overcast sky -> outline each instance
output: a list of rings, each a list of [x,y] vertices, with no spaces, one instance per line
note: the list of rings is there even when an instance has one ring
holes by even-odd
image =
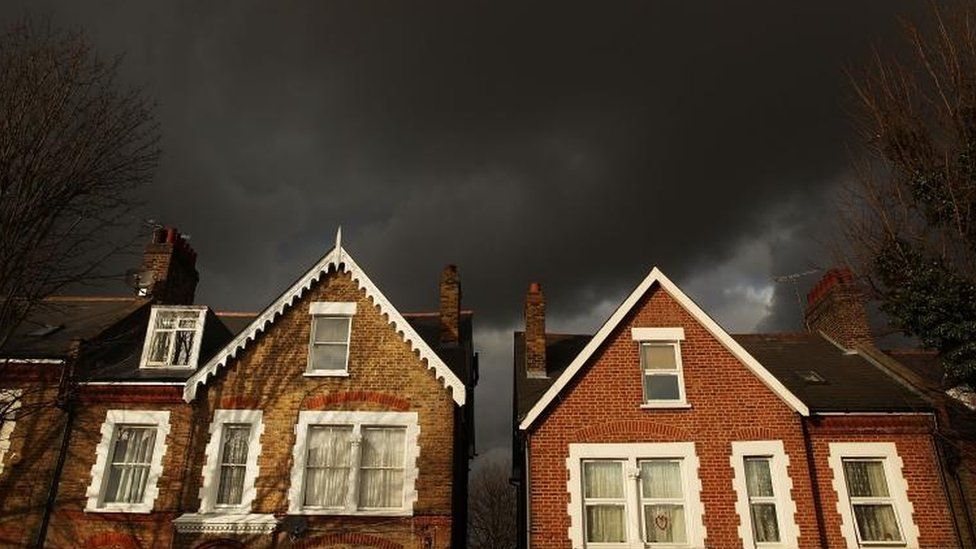
[[[437,275],[445,262],[460,265],[466,307],[476,309],[476,344],[482,352],[482,381],[478,391],[481,449],[500,456],[509,440],[512,331],[521,325],[522,295],[529,281],[540,280],[548,297],[551,331],[592,331],[655,264],[661,268],[731,332],[799,329],[801,316],[792,287],[773,283],[770,277],[828,265],[833,192],[849,171],[847,147],[853,140],[844,67],[866,61],[873,43],[890,46],[898,41],[898,17],[923,10],[920,2],[879,1],[550,2],[177,2],[4,0],[0,17],[5,26],[27,14],[49,16],[56,26],[82,27],[105,56],[125,52],[124,80],[144,87],[157,100],[165,153],[155,183],[145,190],[147,216],[191,234],[201,276],[197,301],[222,310],[259,310],[332,246],[336,227],[341,224],[346,246],[401,312],[435,308]]]

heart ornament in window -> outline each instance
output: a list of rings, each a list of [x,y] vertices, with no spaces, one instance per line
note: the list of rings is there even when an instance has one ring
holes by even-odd
[[[670,521],[669,517],[663,514],[660,514],[656,516],[654,521],[657,528],[662,531],[667,530]]]

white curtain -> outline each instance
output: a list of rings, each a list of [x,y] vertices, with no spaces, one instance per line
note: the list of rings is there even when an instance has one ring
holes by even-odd
[[[359,506],[363,508],[397,508],[403,505],[403,497],[405,428],[362,428],[359,498]]]
[[[643,355],[643,363],[644,369],[651,370],[673,370],[677,369],[675,357],[675,348],[671,345],[665,345],[643,344],[641,348]]]
[[[237,505],[241,503],[243,494],[244,479],[246,468],[250,430],[250,425],[225,425],[223,429],[224,440],[222,446],[219,487],[218,486],[217,505]]]
[[[625,506],[623,502],[624,494],[622,461],[589,461],[583,463],[583,492],[584,500],[620,500],[620,502],[611,504],[586,504],[586,521],[587,541],[592,542],[626,542]]]
[[[770,459],[766,457],[752,457],[744,459],[747,491],[750,501],[750,511],[753,530],[756,542],[779,542],[778,520],[774,498],[770,464]]]
[[[854,505],[855,516],[862,541],[902,541],[893,505],[887,504],[881,505]]]
[[[774,495],[773,491],[770,467],[768,458],[745,458],[745,469],[748,495],[751,497],[771,497]]]
[[[345,369],[350,319],[344,318],[316,317],[314,324],[313,369],[340,370]]]
[[[887,497],[889,494],[882,461],[845,461],[843,464],[850,497]]]
[[[884,463],[879,460],[850,460],[843,463],[844,471],[857,525],[862,541],[898,541],[902,539],[893,505],[886,503],[859,503],[858,498],[889,498],[889,491],[884,470]]]
[[[104,499],[105,503],[141,503],[143,498],[153,451],[156,432],[155,427],[140,427],[118,426],[116,433],[115,445],[112,453]]]
[[[345,507],[348,487],[349,468],[351,464],[351,426],[311,426],[307,438],[305,505],[323,507]]]
[[[661,542],[682,543],[686,542],[686,529],[684,511],[684,506],[675,504],[653,504],[644,506],[644,517],[646,537],[647,542]]]
[[[682,492],[680,462],[671,460],[648,460],[640,462],[640,472],[643,498],[682,498]]]

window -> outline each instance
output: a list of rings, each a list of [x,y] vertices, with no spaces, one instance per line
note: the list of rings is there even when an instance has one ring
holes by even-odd
[[[150,512],[158,492],[156,484],[162,470],[162,459],[165,452],[165,438],[169,431],[169,412],[159,412],[120,410],[109,410],[101,429],[102,439],[96,450],[96,463],[92,470],[92,482],[87,493],[88,499],[87,511]]]
[[[571,444],[569,461],[570,477],[570,533],[574,547],[696,547],[704,545],[705,531],[702,522],[703,508],[699,498],[700,483],[697,477],[698,463],[693,443],[653,443],[649,444]]]
[[[210,439],[206,449],[207,458],[203,473],[203,484],[200,489],[201,513],[249,513],[255,495],[254,486],[258,473],[258,457],[261,452],[260,438],[263,432],[262,412],[258,410],[241,410],[219,409],[214,411],[214,417],[210,430]]]
[[[680,347],[680,341],[684,339],[684,332],[682,328],[633,328],[632,333],[633,337],[639,344],[644,400],[644,407],[661,407],[686,406]]]
[[[349,352],[349,344],[351,332],[351,321],[356,309],[356,303],[315,302],[311,304],[310,311],[312,315],[308,370],[307,373],[313,375],[346,375]]]
[[[145,368],[192,368],[196,366],[199,354],[201,337],[205,321],[206,307],[154,307],[151,312],[142,357],[141,366]]]
[[[21,399],[22,391],[18,389],[0,389],[0,475],[3,472],[6,455],[11,445],[11,440],[16,422],[16,413],[21,404]]]
[[[828,461],[834,473],[833,486],[838,495],[838,509],[842,518],[842,531],[850,547],[885,546],[917,546],[918,530],[912,519],[914,508],[907,498],[907,483],[902,474],[902,463],[894,443],[831,443]]]
[[[416,498],[415,481],[418,473],[416,462],[419,452],[417,414],[412,412],[321,412],[305,411],[300,413],[289,497],[289,513],[325,514],[410,515]]]
[[[844,459],[843,464],[844,474],[859,540],[863,542],[901,542],[902,538],[893,501],[890,494],[884,472],[884,461],[879,459]]]
[[[792,481],[787,472],[788,459],[781,440],[769,441],[736,441],[732,443],[731,463],[734,471],[733,486],[737,494],[736,509],[740,519],[739,533],[745,547],[796,547],[799,531],[794,519],[796,508],[791,495]]]

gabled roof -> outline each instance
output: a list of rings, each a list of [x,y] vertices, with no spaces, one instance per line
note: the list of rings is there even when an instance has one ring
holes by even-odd
[[[426,365],[451,393],[453,399],[459,407],[465,404],[465,386],[461,381],[388,300],[341,245],[341,235],[337,234],[336,245],[318,262],[231,340],[223,349],[219,351],[187,381],[183,399],[189,402],[195,398],[198,386],[205,384],[220,368],[225,366],[263,332],[275,323],[278,318],[331,269],[350,273],[351,277],[386,317],[392,326]]]
[[[610,335],[651,288],[657,284],[674,299],[700,324],[768,387],[793,409],[805,417],[810,413],[808,407],[778,379],[764,367],[659,270],[656,266],[615,311],[529,411],[519,425],[519,429],[526,431],[549,406],[601,347]]]

